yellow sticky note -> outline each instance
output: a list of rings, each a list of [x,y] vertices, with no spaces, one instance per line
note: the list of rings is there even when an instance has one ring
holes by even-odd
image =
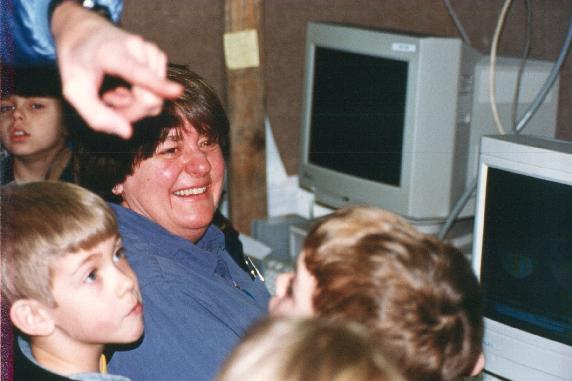
[[[253,67],[257,67],[260,65],[259,60],[259,53],[257,33],[255,29],[250,29],[237,32],[227,33],[224,34],[224,49],[226,65],[231,70],[248,68]]]

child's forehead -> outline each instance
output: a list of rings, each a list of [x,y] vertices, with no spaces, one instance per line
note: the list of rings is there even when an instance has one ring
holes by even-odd
[[[91,260],[97,260],[102,257],[109,255],[113,253],[122,246],[120,235],[113,235],[99,241],[88,248],[75,250],[62,253],[63,254],[54,258],[54,263],[56,267],[64,268],[76,265],[80,265],[85,262]]]

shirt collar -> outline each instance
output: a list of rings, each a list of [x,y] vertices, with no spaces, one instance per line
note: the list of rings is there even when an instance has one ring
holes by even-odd
[[[138,242],[145,241],[143,245],[148,245],[157,246],[156,250],[153,250],[154,255],[169,257],[176,256],[180,262],[188,263],[193,268],[198,261],[202,268],[209,268],[216,273],[225,248],[224,233],[212,224],[207,229],[205,233],[201,239],[195,243],[173,234],[152,220],[140,214],[122,206],[110,203],[110,205],[117,215],[121,235],[125,238],[130,238]],[[175,250],[167,249],[169,248],[176,248]]]
[[[70,375],[65,376],[71,379],[79,381],[130,381],[130,379],[123,376],[107,374],[91,372],[87,372],[85,373],[78,373]],[[23,355],[31,362],[35,365],[49,372],[54,373],[37,362],[33,356],[30,343],[21,336],[17,336],[17,343]]]

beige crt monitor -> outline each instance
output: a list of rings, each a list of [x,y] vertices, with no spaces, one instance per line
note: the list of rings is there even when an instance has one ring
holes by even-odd
[[[299,182],[300,186],[313,192],[318,202],[333,208],[354,204],[365,204],[384,208],[401,215],[417,225],[443,222],[475,176],[478,141],[483,134],[495,133],[486,93],[485,71],[488,59],[458,39],[369,29],[337,24],[309,23],[307,27],[305,69],[301,122]],[[550,63],[531,63],[525,68],[521,112],[549,72]],[[499,57],[498,82],[503,86],[498,97],[503,115],[510,109],[508,101],[515,88],[507,85],[516,77],[518,65]],[[556,87],[531,123],[540,128],[545,135],[554,136],[557,98]],[[460,217],[471,217],[474,213],[474,202],[461,213]]]

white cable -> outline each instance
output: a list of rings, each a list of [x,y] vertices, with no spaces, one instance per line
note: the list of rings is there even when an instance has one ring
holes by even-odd
[[[456,13],[452,7],[449,1],[450,0],[443,0],[445,6],[452,20],[463,40],[467,45],[471,46],[471,43],[469,38],[461,22]]]
[[[516,82],[512,105],[511,116],[511,132],[516,134],[516,127],[518,120],[517,116],[518,102],[520,95],[522,84],[522,79],[527,61],[530,52],[531,44],[532,22],[532,7],[531,0],[524,0],[527,15],[526,20],[525,42],[517,73],[517,77]]]
[[[517,134],[521,132],[528,122],[538,109],[557,79],[563,63],[572,44],[572,19],[571,17],[568,31],[564,42],[557,59],[551,70],[551,71],[543,86],[536,96],[526,113],[519,119],[515,132]],[[439,239],[444,239],[462,209],[476,189],[477,183],[477,178],[475,177],[466,189],[464,194],[459,199],[453,208],[452,212],[448,215],[445,223],[438,233]]]
[[[502,135],[506,134],[501,122],[496,102],[496,80],[495,76],[496,58],[499,40],[506,17],[511,4],[513,0],[506,0],[501,11],[494,34],[491,48],[489,74],[489,90],[491,109],[496,127],[500,134]]]

